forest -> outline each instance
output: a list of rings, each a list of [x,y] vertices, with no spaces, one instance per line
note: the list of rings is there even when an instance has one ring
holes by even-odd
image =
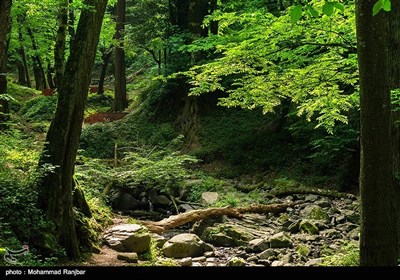
[[[0,266],[5,267],[217,267],[266,267],[399,266],[400,259],[400,2],[388,0],[38,0],[0,0]],[[52,272],[37,270],[36,274]]]

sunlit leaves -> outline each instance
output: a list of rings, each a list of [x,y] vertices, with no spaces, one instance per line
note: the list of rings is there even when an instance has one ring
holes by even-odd
[[[296,23],[302,16],[302,5],[297,5],[293,7],[290,12],[291,21],[294,23]]]
[[[387,11],[385,12],[391,11],[391,0],[379,0],[374,4],[372,14],[373,12],[373,16],[377,15],[381,10]]]

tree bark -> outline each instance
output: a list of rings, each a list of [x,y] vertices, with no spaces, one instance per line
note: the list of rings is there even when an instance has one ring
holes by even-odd
[[[40,158],[39,165],[42,174],[38,182],[38,189],[39,193],[38,202],[39,207],[43,209],[48,219],[54,223],[53,233],[58,241],[65,249],[70,258],[76,258],[80,256],[79,240],[82,235],[77,235],[74,217],[73,204],[73,199],[75,188],[73,177],[76,158],[81,130],[91,77],[91,71],[94,63],[102,21],[108,0],[84,0],[85,5],[93,6],[93,9],[84,9],[81,14],[76,34],[66,66],[62,82],[59,91],[59,98],[55,115],[47,134],[45,146]]]
[[[357,46],[359,62],[360,82],[361,137],[360,178],[361,210],[360,265],[365,266],[392,266],[397,265],[398,250],[397,245],[396,193],[392,178],[391,129],[391,117],[390,88],[388,76],[388,47],[387,40],[388,20],[382,11],[377,16],[372,16],[372,10],[375,0],[358,0],[356,4],[357,32]]]
[[[70,37],[70,49],[71,47],[75,37],[75,27],[74,29],[75,21],[75,14],[74,9],[70,6],[72,6],[73,0],[69,0],[68,23],[68,33]]]
[[[68,23],[68,12],[69,0],[61,0],[59,13],[58,16],[58,28],[56,38],[56,42],[54,50],[54,56],[55,86],[59,87],[61,83],[64,71],[65,65],[65,57],[66,43]]]
[[[113,50],[113,49],[111,46],[109,49],[103,50],[102,54],[102,58],[103,62],[99,79],[98,90],[98,94],[100,95],[104,94],[104,83],[107,72],[107,69],[112,56]]]
[[[119,42],[115,49],[115,63],[114,67],[115,71],[115,91],[114,106],[113,111],[116,112],[124,111],[128,105],[127,99],[126,84],[125,61],[124,39],[125,19],[125,9],[126,7],[125,0],[118,0],[116,10],[116,30],[115,39]]]
[[[48,84],[46,78],[46,76],[41,59],[38,53],[38,49],[34,35],[33,30],[29,27],[28,26],[27,30],[32,42],[32,47],[35,52],[33,59],[34,67],[33,65],[36,85],[36,89],[38,90],[42,90],[48,88]]]
[[[5,122],[9,119],[9,105],[7,99],[1,97],[2,94],[7,94],[7,65],[8,53],[9,37],[11,26],[11,10],[12,0],[0,0],[0,55],[0,129],[6,128]]]
[[[17,17],[18,29],[18,34],[19,46],[18,53],[20,54],[21,58],[21,78],[19,81],[20,84],[29,87],[32,87],[29,73],[29,70],[25,48],[24,38],[23,33],[23,28],[25,21],[25,16],[23,15],[18,15]]]

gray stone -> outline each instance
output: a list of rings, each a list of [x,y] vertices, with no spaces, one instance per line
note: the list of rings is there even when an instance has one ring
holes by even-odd
[[[272,248],[291,248],[293,245],[290,236],[287,235],[281,232],[274,235],[269,239],[271,249]]]
[[[194,267],[201,267],[202,265],[202,264],[197,262],[193,262],[192,265]]]
[[[316,205],[322,208],[329,207],[332,205],[332,201],[329,200],[325,198],[324,198],[322,199],[321,199],[315,202],[315,206]]]
[[[275,250],[271,249],[268,249],[264,251],[259,254],[258,257],[260,259],[268,260],[269,259],[272,257],[275,257],[277,254]]]
[[[138,257],[137,253],[120,253],[117,255],[117,259],[125,261],[128,263],[137,263],[138,261]]]
[[[285,264],[292,263],[293,261],[293,255],[290,253],[288,253],[286,254],[279,259]]]
[[[284,266],[285,263],[282,261],[275,260],[277,261],[273,261],[271,264],[271,267],[275,267]]]
[[[235,246],[235,242],[232,238],[228,236],[223,233],[217,233],[209,235],[205,238],[203,238],[205,241],[210,243],[216,246],[223,247],[231,247]]]
[[[321,231],[321,235],[327,237],[334,239],[338,239],[342,238],[342,234],[338,231],[335,229],[326,229],[328,230]]]
[[[187,258],[183,258],[179,260],[179,264],[183,267],[191,266],[192,264],[192,258],[190,257],[185,257]]]
[[[217,192],[203,192],[201,198],[202,196],[202,203],[207,204],[215,204],[213,203],[217,202],[219,196]]]
[[[317,197],[319,196],[315,195],[310,194],[312,195],[308,195],[305,197],[305,201],[309,202],[313,202],[317,200],[319,198]]]
[[[268,241],[264,239],[252,239],[248,244],[248,245],[245,250],[249,253],[258,253],[263,251],[269,248],[269,241]]]
[[[258,257],[256,256],[251,256],[246,259],[248,262],[258,262]]]
[[[351,239],[355,240],[359,240],[360,236],[359,235],[359,228],[354,228],[354,229],[350,231],[347,235],[348,238]]]
[[[194,210],[194,209],[191,205],[187,204],[180,204],[179,206],[179,210],[182,212],[188,212]]]
[[[347,221],[357,224],[360,222],[360,216],[356,211],[350,210],[341,210],[341,212],[345,217]]]
[[[152,237],[156,244],[157,249],[158,248],[162,248],[165,243],[166,243],[167,239],[165,237],[158,234],[152,234]]]
[[[309,259],[305,264],[305,266],[318,266],[324,261],[320,258],[315,258],[317,259]]]
[[[163,195],[157,195],[153,197],[152,200],[151,200],[154,206],[165,207],[169,205],[170,205],[171,201],[169,198]]]
[[[301,230],[299,228],[301,220],[297,220],[297,221],[290,223],[292,224],[288,226],[288,231],[291,233],[297,233]]]
[[[166,257],[177,258],[193,257],[197,257],[202,255],[204,251],[205,244],[197,235],[193,234],[186,233],[184,234],[180,234],[175,236],[169,240],[165,243],[162,249],[163,253]]]
[[[133,252],[140,253],[148,251],[150,247],[150,234],[141,226],[137,224],[123,224],[114,227],[106,231],[104,237],[106,244],[116,251],[123,252]]]
[[[229,259],[226,265],[226,266],[233,267],[242,267],[246,266],[246,261],[244,259],[237,257],[232,257],[234,258]]]
[[[227,225],[221,224],[215,227],[208,227],[204,230],[202,236],[201,234],[201,239],[216,246],[227,247],[239,246],[247,244],[247,241],[251,240],[254,237],[249,233],[248,229],[238,225],[230,225],[232,224]]]
[[[206,251],[204,254],[205,257],[214,257],[215,256],[215,252],[213,251]],[[207,246],[207,243],[206,244]]]
[[[196,262],[205,262],[206,261],[206,257],[204,256],[199,256],[201,257],[197,257],[193,258],[193,261]]]
[[[211,262],[212,263],[216,262],[216,258],[212,257],[208,257],[210,258],[206,258],[206,262]]]
[[[208,253],[214,254],[215,248],[212,244],[206,243],[205,242],[204,250],[207,254]]]
[[[299,226],[300,232],[303,232],[312,235],[320,233],[318,228],[315,224],[308,220],[302,220]]]
[[[118,192],[117,194],[113,196],[111,200],[112,202],[112,208],[116,210],[132,210],[137,209],[142,205],[140,201],[134,198],[131,194],[122,192]]]
[[[330,220],[329,216],[326,211],[323,210],[320,206],[314,205],[309,205],[300,211],[300,213],[301,215],[306,218],[312,220],[320,220],[324,221],[329,222]]]

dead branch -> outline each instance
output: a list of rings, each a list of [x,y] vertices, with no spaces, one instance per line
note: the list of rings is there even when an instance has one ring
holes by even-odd
[[[247,207],[241,207],[235,208],[231,207],[199,209],[171,216],[160,221],[155,222],[151,221],[142,221],[143,225],[147,227],[151,231],[160,234],[165,231],[185,224],[191,222],[199,221],[204,219],[226,215],[227,216],[238,218],[241,218],[241,214],[250,213],[279,213],[285,211],[289,207],[293,206],[299,203],[283,203],[281,204],[261,205],[259,204],[255,205],[251,205]]]

